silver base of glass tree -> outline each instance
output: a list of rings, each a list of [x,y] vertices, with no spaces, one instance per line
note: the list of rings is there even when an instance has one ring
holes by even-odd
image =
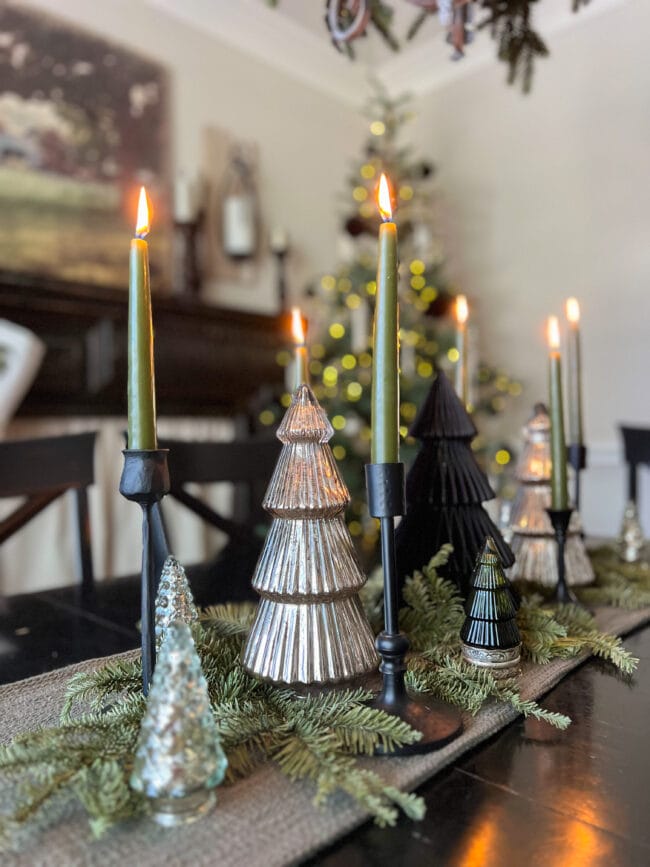
[[[152,812],[151,817],[158,824],[164,827],[175,827],[192,823],[207,815],[214,807],[216,803],[216,796],[213,790],[202,788],[185,796],[179,797],[159,798],[151,799]]]
[[[481,648],[462,643],[462,656],[466,661],[479,668],[487,669],[496,678],[506,678],[516,676],[519,672],[521,657],[521,645],[505,649]]]

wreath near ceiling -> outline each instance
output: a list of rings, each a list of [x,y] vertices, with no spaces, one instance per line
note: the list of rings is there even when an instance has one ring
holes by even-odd
[[[530,91],[536,61],[549,55],[547,45],[532,25],[533,8],[544,0],[402,0],[414,6],[414,17],[404,37],[409,42],[435,15],[444,29],[446,40],[452,48],[451,61],[461,60],[472,41],[476,30],[486,30],[497,45],[497,58],[508,65],[508,84],[519,84],[524,92]],[[391,49],[397,52],[402,45],[393,30],[394,4],[381,0],[325,0],[325,22],[336,49],[354,59],[354,41],[367,35],[370,27],[374,27]],[[567,0],[575,13],[591,0]],[[272,6],[277,6],[281,0],[266,0]]]

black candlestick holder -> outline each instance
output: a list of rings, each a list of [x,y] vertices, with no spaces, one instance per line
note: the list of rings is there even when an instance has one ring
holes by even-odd
[[[156,593],[162,565],[160,559],[167,546],[161,521],[152,521],[153,511],[170,488],[170,480],[167,461],[168,449],[155,449],[147,450],[127,449],[123,451],[124,465],[119,488],[121,494],[127,499],[138,503],[142,509],[141,625],[143,694],[147,695],[155,664],[155,643],[154,610]]]
[[[399,597],[395,552],[394,518],[404,514],[404,465],[400,463],[366,464],[366,480],[370,515],[380,519],[382,560],[384,580],[384,629],[376,639],[376,648],[381,658],[380,669],[383,679],[382,689],[372,703],[376,707],[403,720],[423,735],[419,742],[390,751],[391,756],[429,752],[442,747],[459,735],[462,730],[461,714],[452,707],[432,698],[409,693],[405,685],[406,657],[410,645],[407,636],[399,631],[398,603]]]
[[[565,552],[567,533],[573,509],[572,508],[560,509],[546,508],[555,534],[557,546],[557,553],[558,579],[553,600],[558,603],[565,603],[580,604],[566,582]]]
[[[580,512],[581,476],[581,472],[586,468],[587,462],[587,450],[585,445],[581,443],[574,443],[567,446],[567,455],[568,461],[574,472],[574,506],[577,511]]]

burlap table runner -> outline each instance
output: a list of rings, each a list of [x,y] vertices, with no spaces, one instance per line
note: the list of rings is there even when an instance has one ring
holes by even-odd
[[[145,819],[116,828],[100,841],[92,841],[82,811],[70,804],[61,806],[60,822],[30,839],[22,853],[0,855],[1,864],[29,867],[74,867],[78,865],[175,867],[179,865],[204,865],[268,867],[299,862],[366,820],[368,815],[346,796],[334,796],[324,810],[312,806],[313,791],[309,785],[291,783],[270,764],[235,785],[218,789],[218,807],[209,817],[185,828],[164,830]],[[106,660],[92,660],[0,688],[0,736],[5,742],[18,733],[57,722],[67,681],[74,672],[91,670]],[[413,789],[518,716],[510,706],[491,704],[473,718],[466,718],[464,733],[445,748],[429,755],[396,759],[367,759],[370,765],[396,786]],[[568,660],[560,660],[542,667],[529,667],[521,678],[522,695],[537,698],[559,682],[564,675],[584,661],[585,655]],[[596,615],[601,629],[621,635],[649,621],[650,609],[634,612],[602,608]],[[2,801],[2,781],[0,777],[0,806]]]

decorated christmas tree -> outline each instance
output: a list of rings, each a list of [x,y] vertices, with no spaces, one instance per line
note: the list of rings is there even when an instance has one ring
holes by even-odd
[[[207,812],[216,800],[211,790],[223,780],[227,766],[227,760],[220,745],[219,735],[210,704],[207,685],[188,625],[179,620],[169,625],[157,662],[138,741],[130,783],[132,788],[151,799],[155,820],[164,825],[173,825],[191,821]]]
[[[465,605],[466,618],[461,629],[460,635],[463,646],[463,655],[466,660],[479,667],[489,668],[493,674],[510,674],[519,663],[521,640],[516,618],[517,608],[509,582],[505,575],[503,567],[494,539],[488,536],[478,558],[471,578],[469,591]]]
[[[319,683],[345,680],[376,668],[377,662],[373,634],[364,613],[358,593],[365,582],[343,514],[350,498],[328,443],[333,429],[309,386],[304,384],[297,388],[277,434],[283,446],[263,504],[273,519],[253,580],[253,587],[262,597],[244,649],[243,662],[246,669],[259,677],[280,683]]]
[[[411,436],[423,441],[406,479],[406,512],[397,529],[396,542],[398,572],[402,583],[409,574],[421,569],[445,543],[451,543],[454,549],[447,563],[441,569],[441,574],[455,582],[465,597],[469,589],[469,579],[477,556],[483,548],[487,535],[493,538],[502,561],[507,567],[513,564],[514,556],[481,504],[493,498],[494,494],[471,449],[471,443],[477,434],[476,428],[445,374],[440,371],[410,431]]]
[[[435,369],[452,369],[458,359],[452,315],[454,294],[443,275],[443,250],[434,230],[433,165],[401,142],[401,134],[413,115],[405,98],[393,99],[379,89],[367,107],[370,135],[361,156],[352,166],[348,180],[339,253],[340,264],[307,291],[306,312],[310,321],[311,372],[314,394],[325,403],[335,431],[331,446],[351,495],[348,528],[366,554],[374,555],[377,541],[376,522],[367,516],[363,466],[370,458],[370,391],[372,360],[371,334],[376,288],[378,213],[375,201],[377,183],[382,172],[387,174],[395,191],[400,244],[400,327],[401,357],[400,393],[401,455],[406,464],[415,456],[416,446],[407,431],[425,397]],[[502,371],[477,362],[473,350],[469,353],[473,375],[469,393],[476,418],[503,412],[510,396],[521,394],[521,386]],[[473,445],[484,466],[491,474],[500,475],[511,457],[506,443],[479,437]],[[286,392],[280,405],[268,406],[259,417],[263,424],[274,425],[292,397]],[[291,364],[290,351],[279,353],[279,363]]]
[[[510,572],[511,580],[522,579],[552,587],[556,587],[558,579],[556,537],[546,510],[551,506],[551,476],[550,419],[545,404],[538,403],[523,430],[524,444],[516,471],[516,476],[519,483],[511,511],[510,526],[512,535],[511,544],[516,560]],[[594,572],[582,538],[580,516],[574,510],[568,530],[565,551],[566,578],[568,584],[578,585],[590,584],[594,579]]]

